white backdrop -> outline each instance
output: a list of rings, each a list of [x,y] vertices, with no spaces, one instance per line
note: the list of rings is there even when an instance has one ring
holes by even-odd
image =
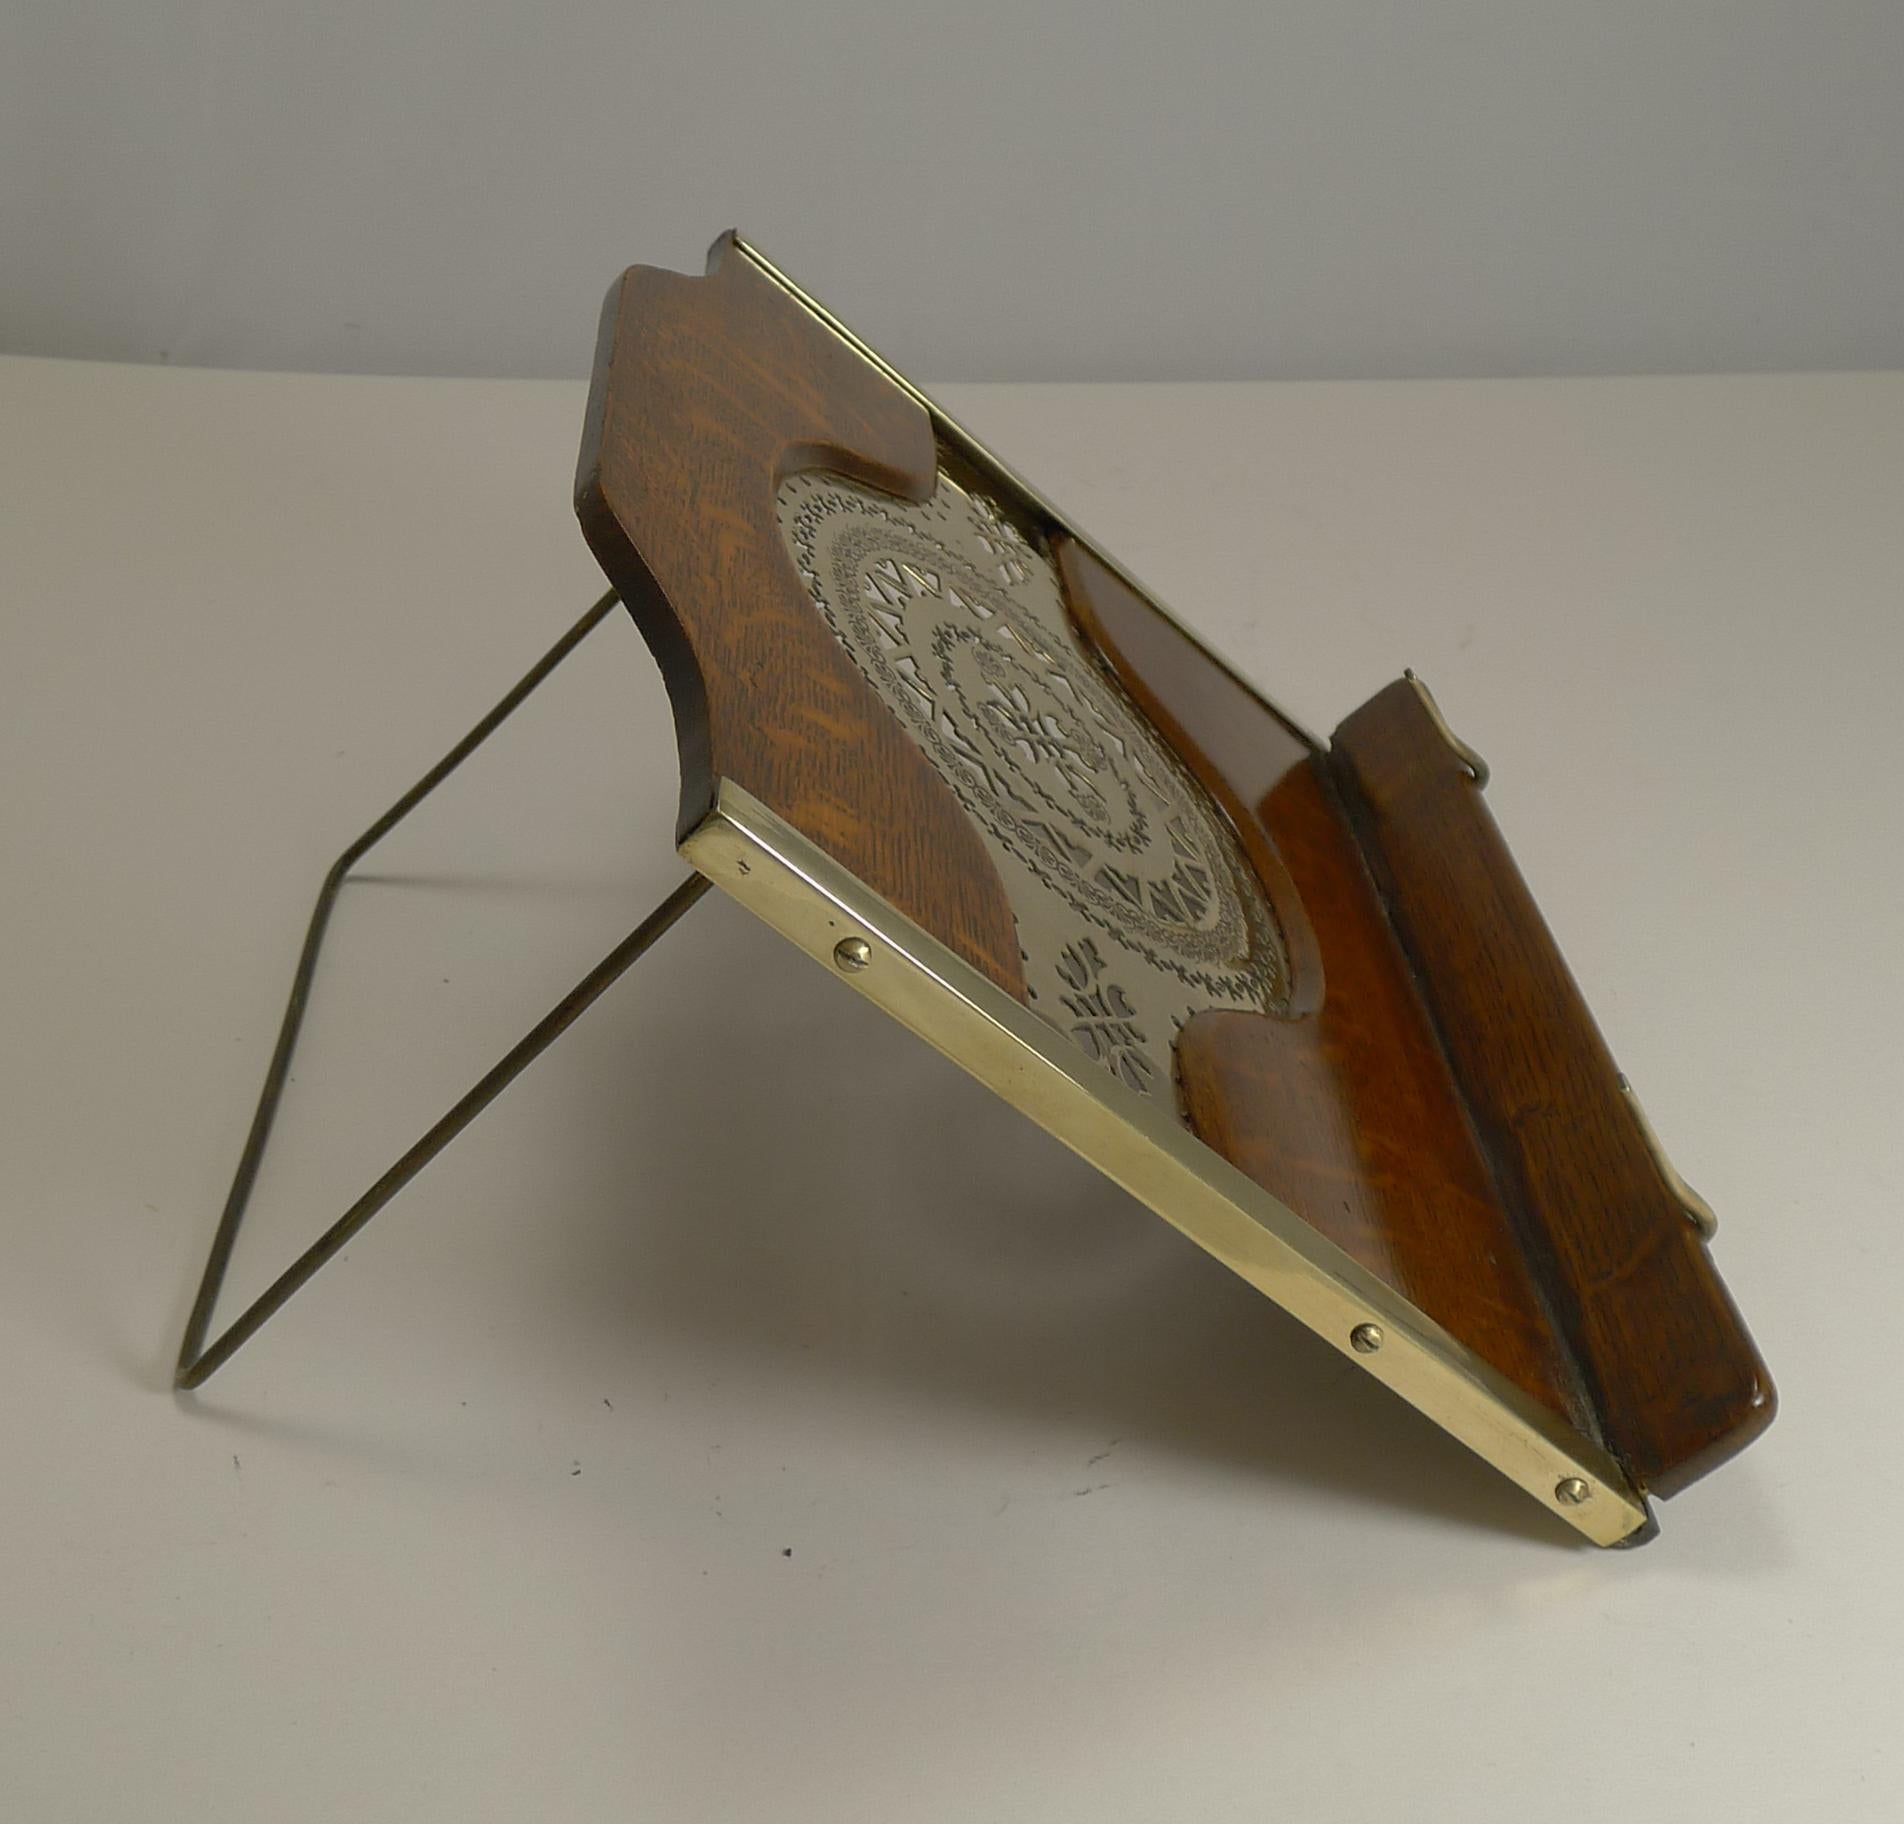
[[[145,361],[478,375],[577,375],[586,367],[600,295],[630,260],[694,268],[717,230],[738,225],[903,364],[935,378],[1222,378],[1874,367],[1904,365],[1904,5],[1883,0],[1269,0],[1142,7],[965,0],[955,5],[608,0],[10,0],[0,12],[0,349]]]

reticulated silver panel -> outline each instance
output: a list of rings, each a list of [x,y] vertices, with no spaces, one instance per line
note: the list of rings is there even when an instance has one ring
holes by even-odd
[[[1205,1008],[1277,1012],[1287,999],[1287,961],[1279,929],[1228,822],[1074,631],[1051,559],[990,503],[941,474],[932,500],[912,504],[826,473],[803,473],[784,483],[777,498],[781,531],[810,595],[846,651],[958,797],[992,852],[1015,914],[1033,1010],[1130,1085],[1175,1105],[1171,1049],[1177,1028]]]

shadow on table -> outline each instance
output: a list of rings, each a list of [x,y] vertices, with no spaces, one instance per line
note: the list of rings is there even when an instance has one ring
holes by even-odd
[[[1193,1456],[1263,1482],[1269,1500],[1278,1481],[1568,1547],[1579,1541],[1517,1489],[996,1098],[731,907],[711,900],[647,983],[637,975],[594,1029],[566,1167],[603,1187],[573,1202],[593,1212],[568,1242],[563,1321],[691,1339],[698,1359],[739,1352],[830,1399],[848,1384],[1062,1434]]]
[[[556,1077],[568,1126],[551,1140],[542,1228],[549,1270],[510,1294],[543,1304],[524,1320],[593,1331],[592,1356],[624,1349],[647,1365],[667,1346],[808,1386],[816,1402],[873,1394],[918,1404],[922,1420],[959,1413],[1039,1431],[1077,1451],[1080,1483],[1115,1479],[1121,1465],[1099,1453],[1182,1455],[1260,1482],[1272,1502],[1277,1482],[1570,1548],[1578,1539],[1497,1474],[1036,1128],[734,907],[712,897],[535,1068]],[[299,1427],[212,1396],[200,1416],[265,1435],[306,1436]],[[137,1379],[165,1385],[192,1284],[176,1288],[161,1367],[136,1364]],[[304,1441],[349,1447],[339,1432]],[[241,1307],[229,1294],[220,1326]]]

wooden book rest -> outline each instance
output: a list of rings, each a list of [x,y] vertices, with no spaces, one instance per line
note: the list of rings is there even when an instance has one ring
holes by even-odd
[[[680,848],[701,873],[992,1087],[1600,1544],[1648,1534],[1647,1496],[1671,1494],[1758,1435],[1775,1410],[1771,1383],[1708,1256],[1710,1214],[1666,1163],[1561,958],[1481,795],[1486,773],[1412,676],[1387,687],[1319,743],[1243,681],[1058,512],[747,244],[724,236],[700,279],[636,266],[608,297],[577,486],[584,532],[665,670],[681,753]]]
[[[748,245],[724,236],[701,279],[636,266],[610,291],[576,486],[583,528],[614,586],[471,732],[336,859],[319,892],[280,1031],[179,1354],[177,1386],[200,1387],[712,885],[717,885],[1047,1129],[1597,1543],[1650,1537],[1649,1495],[1670,1495],[1756,1437],[1775,1411],[1770,1381],[1708,1257],[1712,1215],[1673,1172],[1617,1070],[1483,800],[1484,769],[1411,676],[1388,687],[1319,742],[1210,652],[1092,541]],[[331,908],[357,863],[431,794],[616,606],[625,601],[666,675],[682,759],[678,847],[695,870],[217,1337],[210,1323],[282,1096]]]

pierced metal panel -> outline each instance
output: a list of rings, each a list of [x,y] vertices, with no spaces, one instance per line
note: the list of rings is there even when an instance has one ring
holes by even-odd
[[[1280,931],[1230,824],[1074,631],[1050,557],[982,495],[968,493],[943,472],[931,500],[916,504],[813,471],[788,479],[777,496],[781,534],[814,602],[849,655],[957,796],[992,852],[1015,915],[1033,1011],[1132,1087],[1177,1107],[1171,1049],[1178,1027],[1205,1008],[1276,1012],[1287,1002],[1288,968]]]

